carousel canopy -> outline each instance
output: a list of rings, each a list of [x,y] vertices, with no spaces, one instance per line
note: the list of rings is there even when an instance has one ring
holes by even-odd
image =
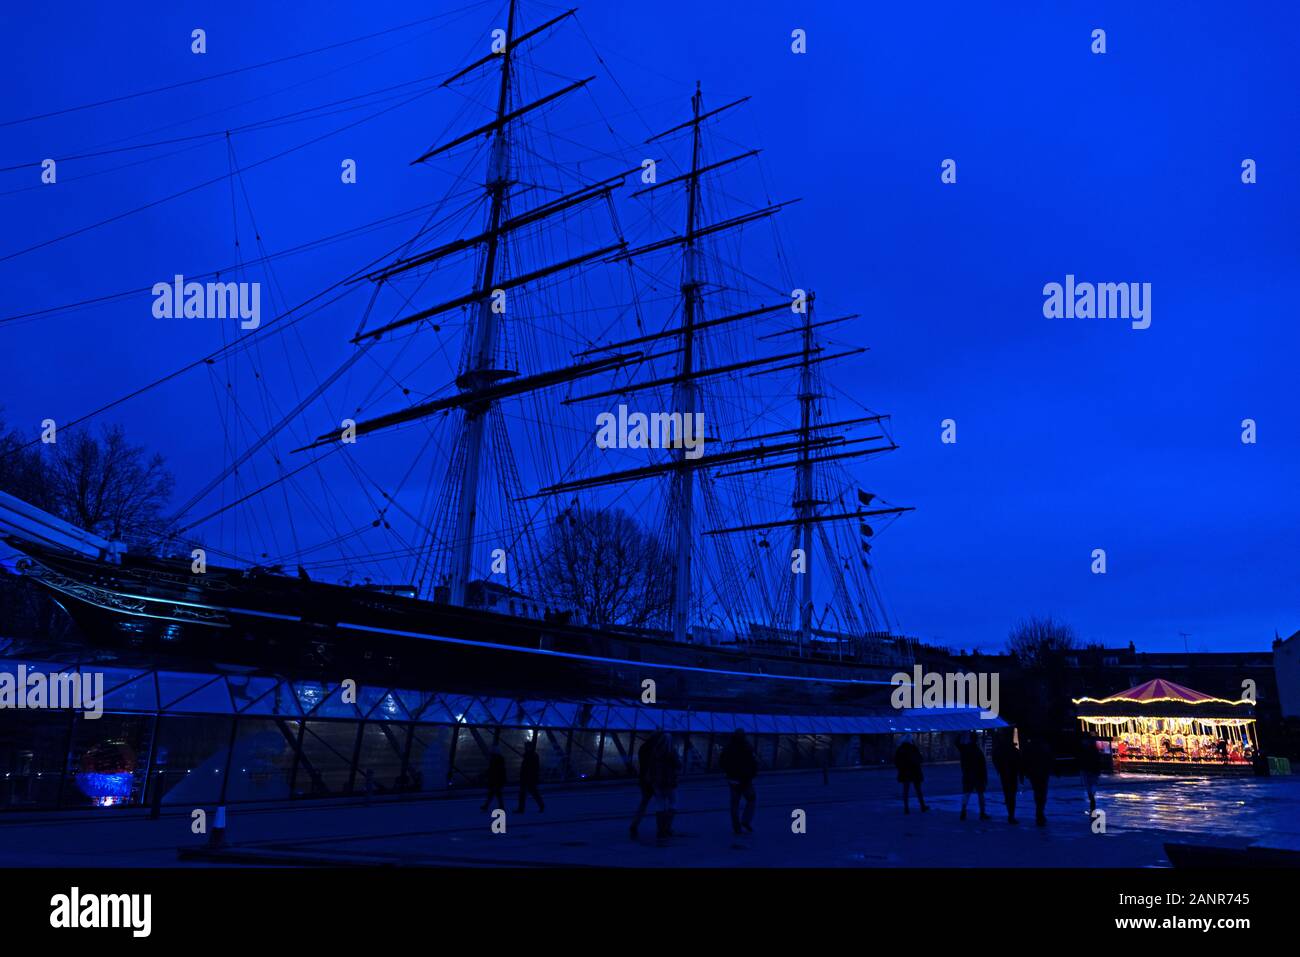
[[[1087,715],[1154,715],[1216,717],[1234,717],[1249,716],[1253,710],[1251,701],[1220,698],[1162,679],[1155,679],[1101,699],[1085,697],[1073,700],[1081,717]]]
[[[1131,701],[1135,702],[1178,701],[1193,703],[1224,701],[1212,696],[1163,679],[1155,679],[1100,700],[1104,702]]]

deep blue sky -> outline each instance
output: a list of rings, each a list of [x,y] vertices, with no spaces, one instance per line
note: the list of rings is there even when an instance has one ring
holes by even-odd
[[[1300,67],[1294,54],[1300,15],[1291,5],[1065,3],[899,4],[589,0],[579,18],[622,87],[600,73],[596,97],[633,140],[680,117],[697,78],[711,101],[753,95],[730,136],[764,150],[763,173],[776,195],[804,197],[783,216],[785,236],[808,284],[865,315],[847,337],[873,349],[851,371],[864,403],[891,413],[900,451],[872,465],[867,485],[918,509],[891,528],[874,553],[882,586],[906,632],[957,647],[998,648],[1016,617],[1051,612],[1073,623],[1084,639],[1151,650],[1212,649],[1259,648],[1300,628],[1300,587],[1296,572],[1300,447],[1295,382],[1300,206]],[[430,15],[440,4],[373,0],[367,3],[167,3],[152,13],[100,3],[11,4],[0,32],[0,122],[267,61]],[[0,126],[0,167],[76,153],[112,141],[144,142],[250,122],[462,64],[500,17],[490,2],[437,29],[423,27],[275,67],[40,121]],[[161,330],[141,298],[0,326],[0,404],[7,424],[33,430],[48,415],[64,421],[202,354],[217,343],[184,326]],[[249,174],[253,205],[269,248],[280,249],[434,199],[429,177],[405,165],[446,129],[460,103],[431,97]],[[5,316],[150,284],[177,271],[197,272],[232,262],[229,186],[224,184],[0,264]],[[227,171],[226,145],[218,138],[161,160],[76,181],[77,177],[190,145],[60,164],[58,187],[38,187],[36,167],[0,173],[0,257]],[[1153,323],[1143,332],[1120,322],[1044,319],[1041,288],[1070,272],[1084,280],[1152,282]],[[166,453],[185,497],[213,472],[175,392],[115,411],[136,440]],[[287,261],[279,275],[294,303],[401,238],[402,229]],[[241,163],[269,155],[361,115],[356,113],[234,137]],[[339,157],[360,161],[358,187],[338,189]],[[537,24],[560,8],[523,2],[524,22]],[[788,43],[792,28],[808,30],[809,53],[795,57]],[[210,52],[193,57],[188,34],[206,28]],[[592,59],[581,32],[552,40]],[[958,184],[940,185],[940,161],[957,159]],[[958,444],[940,444],[940,420],[958,421]],[[1258,420],[1258,445],[1240,443],[1240,421]],[[1108,575],[1090,574],[1090,552],[1107,550]],[[1259,183],[1241,184],[1240,162],[1258,161]],[[1107,54],[1089,52],[1093,28],[1107,30]]]

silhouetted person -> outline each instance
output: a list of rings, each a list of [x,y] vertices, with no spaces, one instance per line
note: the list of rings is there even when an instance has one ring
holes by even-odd
[[[1023,776],[1029,779],[1034,795],[1036,819],[1037,826],[1043,826],[1047,824],[1045,813],[1049,781],[1053,763],[1053,755],[1043,736],[1039,733],[1029,737],[1023,756]]]
[[[364,804],[368,806],[374,793],[376,785],[374,771],[370,768],[366,768],[363,773],[364,795]]]
[[[655,752],[661,732],[655,731],[643,742],[638,750],[638,777],[641,795],[641,800],[630,826],[630,834],[633,839],[637,837],[640,824],[651,802],[655,798],[654,776],[654,768]]]
[[[519,796],[518,813],[524,813],[527,797],[531,795],[537,803],[539,811],[544,811],[544,802],[539,791],[539,786],[541,772],[540,763],[535,740],[529,740],[525,746],[525,751],[522,759],[519,778]]]
[[[752,833],[751,823],[757,798],[752,783],[758,772],[757,760],[747,741],[743,730],[737,728],[721,753],[719,764],[727,779],[730,791],[730,808],[733,831],[739,835],[742,831]],[[743,796],[745,803],[743,819],[740,812],[740,803]]]
[[[1097,738],[1089,733],[1084,733],[1081,740],[1078,758],[1081,780],[1089,801],[1089,815],[1096,811],[1096,792],[1099,778],[1102,768],[1102,757],[1097,748]]]
[[[661,840],[673,836],[672,821],[676,811],[676,801],[681,762],[676,752],[672,736],[663,732],[656,744],[652,766],[652,780],[656,801],[657,835]]]
[[[924,800],[921,786],[923,779],[922,768],[922,755],[914,743],[910,734],[905,734],[895,753],[894,760],[898,773],[898,780],[902,785],[904,813],[911,814],[908,802],[910,788],[914,786],[920,808],[924,812],[929,810]]]
[[[1008,823],[1017,824],[1015,813],[1019,782],[1022,774],[1022,758],[1021,753],[1015,742],[1013,729],[1007,728],[1001,730],[995,737],[992,752],[992,760],[999,777],[1007,811]]]
[[[497,748],[494,746],[490,754],[487,772],[487,779],[488,795],[480,810],[487,811],[495,801],[505,810],[504,789],[506,785],[506,767],[504,757]]]
[[[985,805],[985,791],[987,784],[987,767],[981,743],[975,732],[967,732],[959,737],[957,746],[959,755],[962,781],[962,799],[960,819],[967,820],[967,806],[971,793],[978,794],[980,820],[989,820]]]
[[[1252,764],[1254,775],[1265,777],[1269,776],[1271,771],[1268,758],[1261,750],[1257,748],[1252,759]]]

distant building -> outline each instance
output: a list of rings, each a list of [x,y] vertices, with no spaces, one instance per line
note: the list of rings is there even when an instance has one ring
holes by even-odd
[[[493,612],[531,618],[540,620],[544,618],[544,612],[535,599],[500,583],[482,580],[469,581],[466,590],[466,606],[474,608],[479,608]]]
[[[1273,661],[1276,684],[1283,717],[1292,718],[1300,718],[1300,630],[1284,640],[1277,637],[1273,644]]]
[[[1139,652],[1131,642],[1127,647],[1084,646],[1063,655],[1062,687],[1054,693],[1073,699],[1087,697],[1101,699],[1114,693],[1117,688],[1131,688],[1160,677],[1219,698],[1238,701],[1253,689],[1254,710],[1265,746],[1288,754],[1294,747],[1282,732],[1285,707],[1290,715],[1300,713],[1300,632],[1285,641],[1274,642],[1273,650],[1209,652]],[[1013,654],[947,654],[947,664],[941,649],[919,645],[917,660],[933,671],[950,668],[999,673],[1003,714],[1014,718],[1023,705],[1027,689],[1034,681]]]
[[[1245,682],[1253,682],[1260,716],[1280,715],[1279,694],[1271,651],[1179,652],[1138,652],[1131,643],[1127,648],[1109,648],[1093,646],[1080,649],[1067,657],[1067,665],[1078,683],[1076,694],[1101,697],[1112,692],[1118,684],[1117,678],[1122,675],[1130,686],[1161,677],[1228,700],[1240,699],[1249,686]]]
[[[1240,699],[1247,687],[1244,682],[1253,681],[1261,713],[1279,714],[1279,672],[1275,673],[1273,651],[1191,652],[1139,652],[1131,642],[1127,647],[1086,646],[1072,650],[1064,656],[1068,689],[1073,697],[1104,697],[1119,687],[1131,687],[1160,676],[1228,700]],[[1010,654],[957,654],[952,659],[977,670],[1018,671],[1020,663]],[[1300,657],[1300,641],[1294,637],[1293,659]]]
[[[542,620],[546,617],[544,610],[534,598],[497,582],[482,580],[472,580],[467,583],[465,606],[492,612]],[[437,585],[433,593],[433,602],[450,603],[450,588],[446,585]]]

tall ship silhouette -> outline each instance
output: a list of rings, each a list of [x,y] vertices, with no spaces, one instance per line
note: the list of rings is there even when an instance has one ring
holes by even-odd
[[[91,646],[156,662],[240,668],[450,691],[556,697],[640,699],[651,681],[658,701],[721,711],[852,714],[888,707],[889,677],[913,663],[874,583],[872,547],[879,533],[906,510],[863,488],[854,471],[895,448],[883,416],[835,378],[864,349],[839,340],[858,318],[826,307],[833,290],[811,290],[792,267],[778,222],[791,199],[765,197],[758,149],[731,139],[748,98],[708,103],[701,88],[681,90],[681,122],[633,139],[620,137],[587,92],[597,78],[542,67],[546,39],[573,26],[573,10],[527,25],[513,0],[489,50],[439,82],[464,100],[464,121],[412,160],[445,190],[414,235],[322,293],[366,302],[335,369],[304,371],[284,349],[277,362],[255,344],[295,334],[304,309],[284,310],[203,360],[225,380],[226,402],[278,387],[256,430],[242,407],[221,470],[189,498],[150,547],[129,547],[68,526],[8,496],[0,509],[0,532],[23,553],[22,572],[53,595]],[[376,463],[403,463],[385,480],[373,475]]]

